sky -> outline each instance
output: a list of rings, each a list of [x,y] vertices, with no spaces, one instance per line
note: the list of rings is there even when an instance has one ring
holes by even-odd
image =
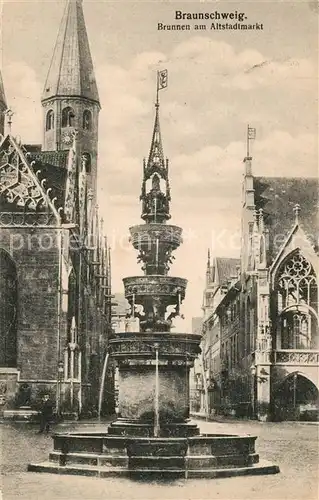
[[[175,253],[176,259],[171,270],[172,275],[186,277],[189,281],[183,312],[186,317],[185,328],[189,329],[191,317],[201,315],[201,310],[208,246],[213,256],[239,257],[241,198],[247,124],[256,128],[257,133],[252,148],[254,174],[268,176],[316,176],[318,161],[318,1],[197,1],[122,1],[84,0],[83,6],[102,107],[99,131],[99,206],[112,249],[113,292],[123,292],[122,277],[141,274],[135,254],[128,241],[128,227],[140,222],[140,195],[143,159],[149,153],[154,117],[156,70],[167,69],[169,74],[168,87],[160,92],[160,115],[164,154],[169,158],[172,201],[171,205],[172,223],[184,228],[184,244]],[[40,98],[64,7],[64,0],[11,0],[3,2],[2,27],[2,70],[8,104],[14,112],[12,131],[26,143],[42,141],[42,116]],[[263,31],[210,31],[210,20],[205,31],[157,31],[157,23],[175,24],[175,10],[186,12],[244,12],[250,23],[263,23]],[[197,21],[188,21],[193,27]]]

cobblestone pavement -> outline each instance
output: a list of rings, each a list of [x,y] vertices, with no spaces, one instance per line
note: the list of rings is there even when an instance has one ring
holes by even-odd
[[[133,482],[128,479],[105,479],[74,476],[64,476],[26,472],[27,464],[31,462],[40,462],[47,459],[52,443],[50,436],[37,434],[37,429],[26,424],[4,424],[0,426],[2,446],[2,480],[3,500],[105,500],[206,500],[220,499],[227,500],[289,500],[318,500],[318,426],[298,423],[274,423],[244,422],[220,423],[197,421],[203,432],[240,433],[250,433],[258,436],[257,449],[261,457],[279,465],[282,473],[276,475],[204,480],[180,480],[169,483],[154,482],[150,483]]]

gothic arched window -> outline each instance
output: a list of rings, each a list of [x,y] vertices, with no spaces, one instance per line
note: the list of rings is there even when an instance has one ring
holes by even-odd
[[[9,254],[1,248],[0,251],[0,366],[5,367],[15,367],[17,360],[17,274],[15,265]]]
[[[50,110],[49,110],[46,116],[46,129],[47,131],[53,129],[54,127],[54,113],[52,109]]]
[[[318,295],[317,279],[313,268],[310,262],[298,251],[291,255],[284,263],[279,271],[276,281],[277,315],[279,317],[277,333],[280,339],[280,348],[285,349],[307,349],[316,348],[318,343],[317,333],[318,317]]]
[[[91,155],[88,153],[86,152],[82,154],[82,162],[84,162],[85,168],[86,173],[91,173]]]
[[[92,114],[90,110],[85,110],[83,113],[83,129],[86,130],[91,130],[92,128]]]
[[[65,107],[62,111],[62,127],[73,127],[75,123],[75,116],[74,111],[72,107],[68,106],[69,107]]]

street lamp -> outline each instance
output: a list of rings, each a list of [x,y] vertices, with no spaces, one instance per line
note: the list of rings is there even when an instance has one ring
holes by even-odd
[[[57,398],[57,403],[56,407],[57,411],[57,414],[60,415],[61,396],[61,388],[64,371],[64,365],[63,361],[60,360],[58,363],[58,378],[57,383],[58,387]]]
[[[293,402],[294,418],[296,417],[296,389],[297,377],[297,373],[294,373],[293,376]]]
[[[251,394],[252,412],[252,418],[256,417],[255,416],[255,383],[256,371],[256,367],[255,365],[251,365],[250,369],[252,377],[252,383]]]

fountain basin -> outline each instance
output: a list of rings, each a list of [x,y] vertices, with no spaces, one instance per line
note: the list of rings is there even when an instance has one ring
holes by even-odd
[[[260,462],[259,457],[255,450],[256,436],[245,435],[239,436],[234,435],[212,434],[182,438],[151,438],[141,437],[111,436],[107,433],[103,434],[86,433],[53,434],[54,450],[50,453],[49,461],[41,464],[29,464],[28,470],[35,472],[47,472],[105,477],[124,476],[140,478],[167,477],[173,478],[212,477],[227,477],[239,475],[260,474],[273,474],[279,472],[279,467],[264,461]]]

